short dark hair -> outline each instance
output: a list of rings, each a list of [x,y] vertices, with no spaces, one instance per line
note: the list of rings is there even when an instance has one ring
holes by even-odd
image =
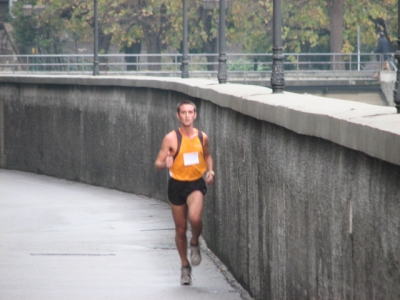
[[[178,114],[180,111],[180,107],[183,105],[188,104],[193,106],[194,108],[195,113],[197,110],[196,106],[192,101],[186,100],[182,100],[184,101],[179,102],[177,106],[177,110]]]
[[[382,39],[385,35],[384,32],[379,32],[380,39],[381,37]]]

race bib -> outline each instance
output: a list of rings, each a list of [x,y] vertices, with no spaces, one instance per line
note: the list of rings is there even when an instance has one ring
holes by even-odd
[[[183,154],[184,164],[184,166],[187,166],[199,164],[199,157],[198,152],[193,152],[191,153],[187,153]]]

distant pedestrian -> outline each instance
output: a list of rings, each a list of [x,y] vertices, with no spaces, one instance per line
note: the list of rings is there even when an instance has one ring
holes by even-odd
[[[175,226],[175,241],[182,265],[181,272],[181,285],[191,285],[191,266],[187,258],[187,221],[188,217],[191,224],[192,236],[190,243],[191,252],[190,259],[192,266],[200,265],[201,259],[199,240],[202,229],[202,216],[204,197],[207,190],[206,184],[212,184],[214,179],[213,160],[209,150],[209,140],[207,135],[203,132],[193,127],[193,123],[197,116],[196,105],[189,101],[184,101],[178,104],[176,115],[180,123],[180,127],[176,130],[171,131],[164,137],[159,153],[155,162],[155,166],[157,170],[169,169],[170,177],[168,185],[168,196],[171,206],[172,213]]]
[[[378,39],[378,43],[376,49],[371,53],[376,53],[380,54],[376,56],[378,62],[381,62],[381,58],[383,60],[382,65],[384,70],[390,70],[388,60],[389,47],[389,43],[385,36],[384,32],[379,32],[377,37]],[[381,68],[381,64],[379,64],[378,68],[378,72],[376,73],[374,77],[378,79],[380,72]]]

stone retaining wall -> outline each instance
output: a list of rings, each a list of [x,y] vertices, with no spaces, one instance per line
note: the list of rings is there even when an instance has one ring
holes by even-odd
[[[381,107],[352,102],[286,93],[278,95],[263,87],[230,84],[222,85],[209,81],[157,78],[11,76],[0,78],[0,137],[1,167],[48,175],[117,189],[166,201],[167,173],[154,170],[154,163],[164,134],[178,126],[174,113],[177,101],[189,98],[198,105],[197,127],[208,133],[215,162],[216,182],[210,187],[206,200],[204,237],[212,251],[227,265],[232,273],[256,299],[400,299],[400,257],[400,117],[393,107]]]

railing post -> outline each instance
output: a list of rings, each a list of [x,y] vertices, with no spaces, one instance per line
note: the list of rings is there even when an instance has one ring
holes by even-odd
[[[272,57],[273,61],[272,70],[271,81],[271,85],[274,93],[282,93],[284,89],[285,83],[283,65],[283,61],[284,57],[282,54],[281,29],[282,18],[281,13],[281,0],[274,0],[273,3],[273,53]]]
[[[397,40],[398,48],[395,54],[395,57],[398,63],[397,69],[397,73],[395,86],[394,95],[394,100],[395,106],[397,110],[397,113],[400,113],[400,90],[399,92],[400,84],[400,0],[398,0],[398,29],[398,38]]]
[[[351,72],[352,68],[352,57],[350,53],[349,55],[349,69]]]
[[[188,35],[187,13],[187,0],[183,0],[183,46],[182,65],[182,71],[181,78],[189,78],[188,65],[188,47],[187,43]]]
[[[358,26],[357,44],[357,71],[360,71],[360,51],[361,47],[360,36],[360,26]]]
[[[178,61],[178,57],[176,54],[174,57],[174,62],[175,62],[174,67],[176,74],[178,72],[177,65]]]
[[[336,70],[336,53],[333,53],[333,70],[337,71]]]
[[[97,6],[98,0],[94,0],[94,58],[93,75],[95,76],[99,75],[99,69],[98,50],[98,15]]]

